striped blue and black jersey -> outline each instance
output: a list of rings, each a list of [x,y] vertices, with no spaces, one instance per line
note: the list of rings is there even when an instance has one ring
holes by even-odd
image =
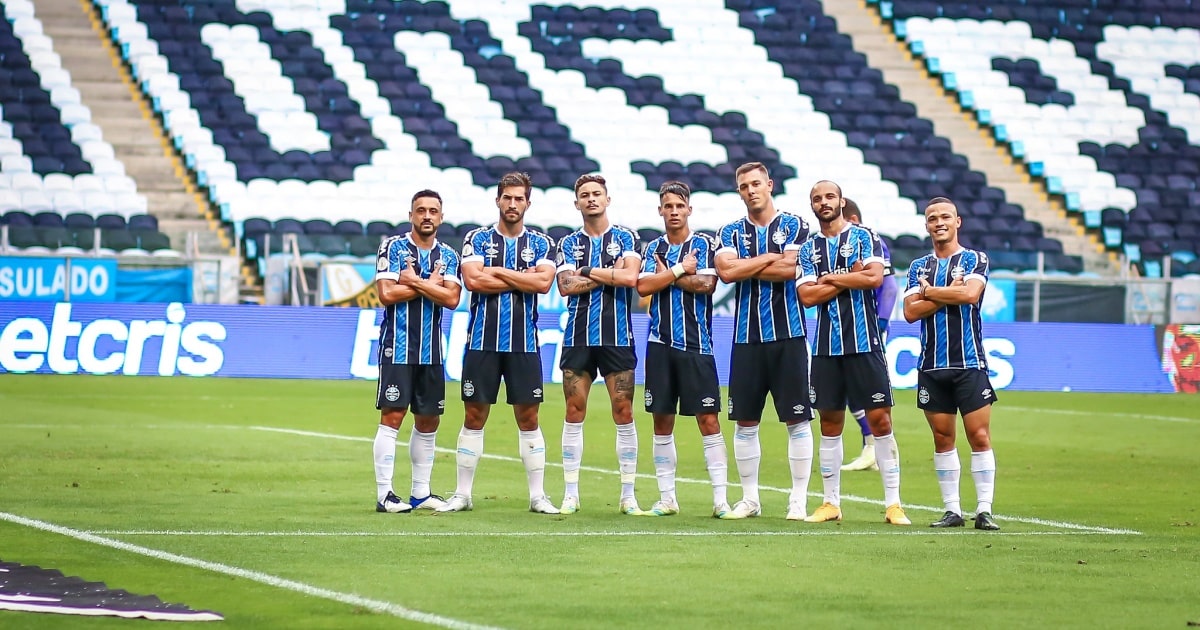
[[[581,346],[633,346],[631,310],[636,301],[635,289],[628,287],[601,285],[587,293],[569,296],[567,300],[568,317],[563,342],[564,347]],[[614,269],[619,261],[628,258],[638,259],[639,255],[636,250],[637,235],[629,229],[611,225],[601,236],[592,237],[580,229],[562,238],[558,245],[558,272],[573,271],[580,267],[589,266],[598,269]]]
[[[921,320],[921,353],[918,370],[951,369],[987,369],[986,354],[983,346],[980,305],[984,299],[982,293],[978,304],[945,305],[931,315]],[[938,258],[931,253],[913,261],[909,269],[906,296],[920,293],[920,279],[925,278],[933,287],[948,287],[955,279],[978,280],[986,284],[989,271],[989,262],[985,253],[967,249],[961,249],[947,258]]]
[[[537,352],[537,294],[507,291],[496,294],[471,293],[468,349],[504,352]],[[520,271],[544,265],[554,266],[555,245],[548,235],[527,228],[515,238],[504,237],[494,225],[473,230],[463,240],[462,263],[480,262],[486,267],[498,266]]]
[[[380,329],[380,363],[435,365],[443,363],[441,321],[443,307],[422,295],[413,299],[385,307]],[[443,274],[444,282],[459,282],[459,258],[452,248],[436,240],[431,250],[420,249],[409,235],[388,238],[382,242],[378,252],[376,280],[386,279],[397,280],[404,269],[412,267],[422,278],[427,279],[437,273]]]
[[[813,356],[840,356],[881,350],[875,290],[849,289],[841,292],[834,298],[817,306],[817,332],[813,344]],[[801,276],[796,282],[801,285],[816,282],[819,278],[828,274],[849,273],[854,265],[861,263],[863,267],[873,263],[885,265],[881,241],[876,234],[867,228],[848,223],[837,236],[827,237],[819,233],[812,234],[801,247],[799,257]]]
[[[711,326],[712,314],[712,295],[705,293],[691,293],[672,285],[651,296],[650,311],[649,342],[665,344],[678,350],[709,355],[713,354]],[[665,236],[657,238],[647,246],[642,268],[642,276],[657,273],[658,258],[663,259],[668,267],[678,263],[690,252],[694,252],[697,260],[697,275],[717,275],[714,266],[715,245],[710,238],[702,234],[691,233],[680,245],[671,244]]]
[[[797,298],[795,278],[777,282],[750,279],[737,282],[735,288],[736,306],[734,343],[764,343],[805,336],[803,309]],[[798,250],[808,235],[809,227],[800,217],[780,211],[767,227],[759,227],[745,217],[726,225],[718,233],[719,247],[717,256],[730,251],[739,258],[750,258],[767,253],[780,253]]]

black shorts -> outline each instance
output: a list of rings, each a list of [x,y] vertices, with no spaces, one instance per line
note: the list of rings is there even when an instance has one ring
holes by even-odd
[[[561,353],[559,369],[588,373],[594,381],[597,375],[606,376],[612,373],[632,370],[636,368],[637,360],[633,346],[563,346]]]
[[[808,347],[805,337],[765,343],[734,344],[731,355],[729,385],[729,418],[736,421],[743,420],[750,421],[761,420],[767,393],[771,394],[780,422],[792,422],[812,419],[813,413],[809,398]]]
[[[918,408],[935,413],[960,413],[967,414],[994,403],[998,400],[996,393],[990,382],[987,371],[979,369],[940,369],[918,372]]]
[[[461,388],[461,397],[464,402],[496,404],[501,378],[506,382],[507,404],[533,404],[543,402],[543,382],[540,353],[506,352],[467,350],[464,357]]]
[[[812,361],[813,405],[817,410],[831,410],[842,409],[848,405],[852,409],[870,409],[894,406],[886,362],[881,351],[836,356],[814,356]]]
[[[410,409],[415,415],[440,415],[444,413],[445,399],[445,373],[443,364],[429,365],[394,364],[386,362],[380,364],[377,391],[377,409]]]
[[[646,351],[644,396],[645,410],[653,414],[678,414],[688,416],[719,412],[721,406],[719,381],[714,356],[692,352],[684,352],[661,343],[649,342]]]

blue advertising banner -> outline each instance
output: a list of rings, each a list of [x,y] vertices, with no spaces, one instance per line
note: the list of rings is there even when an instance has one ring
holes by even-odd
[[[374,309],[162,304],[97,304],[14,302],[0,307],[0,372],[66,373],[336,379],[376,379],[379,311]],[[1164,372],[1154,327],[1103,324],[1019,323],[994,323],[985,327],[985,344],[995,388],[1014,390],[1116,392],[1171,392],[1175,389]],[[915,388],[920,347],[919,326],[893,321],[887,346],[887,360],[894,388]],[[543,311],[538,322],[543,369],[547,381],[562,382],[558,367],[565,313]],[[460,377],[469,314],[455,311],[444,318],[448,378]],[[714,320],[715,349],[721,383],[727,384],[733,319],[718,316]],[[639,356],[643,356],[648,318],[635,314],[634,322]],[[641,365],[636,378],[642,383]]]
[[[63,257],[0,257],[0,300],[43,301],[62,301],[65,297],[65,290],[69,288],[70,300],[80,302],[110,302],[116,299],[117,265],[115,260],[88,258],[72,258],[70,264],[70,277],[68,280],[67,261]]]

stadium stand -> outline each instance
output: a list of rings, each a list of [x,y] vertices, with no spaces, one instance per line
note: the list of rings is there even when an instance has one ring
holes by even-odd
[[[616,221],[654,232],[654,190],[665,178],[685,178],[697,189],[695,225],[710,231],[741,211],[730,182],[736,164],[757,159],[771,166],[782,207],[807,215],[804,193],[817,177],[834,177],[860,202],[903,262],[926,248],[917,207],[931,196],[952,196],[968,219],[962,240],[992,254],[996,268],[1033,270],[1041,254],[1049,271],[1080,273],[1084,264],[979,171],[873,68],[817,0],[668,1],[647,6],[517,5],[470,2],[267,0],[94,0],[106,27],[190,173],[254,260],[279,250],[286,234],[295,234],[301,255],[314,259],[371,257],[379,236],[397,232],[411,190],[430,185],[447,197],[446,241],[461,237],[462,226],[492,221],[491,185],[507,169],[528,170],[541,190],[528,219],[557,230],[569,224],[570,185],[579,173],[598,170],[611,176]],[[1157,259],[1170,256],[1172,276],[1190,272],[1200,252],[1200,154],[1191,141],[1200,130],[1200,80],[1195,11],[1190,0],[1153,0],[1130,7],[1112,0],[972,3],[870,2],[945,89],[1111,251],[1127,254],[1148,276],[1164,272]],[[27,0],[15,0],[0,6],[0,219],[14,248],[162,251],[160,238],[131,224],[148,205],[90,117]]]
[[[1147,275],[1162,275],[1161,258],[1171,257],[1171,276],[1192,273],[1200,248],[1200,148],[1194,143],[1200,132],[1200,7],[1190,0],[1154,0],[1135,4],[1105,0],[1095,2],[1055,1],[1032,4],[1011,0],[986,4],[918,1],[880,2],[877,8],[909,46],[974,115],[1023,162],[1031,175],[1041,178],[1109,249],[1124,252]]]

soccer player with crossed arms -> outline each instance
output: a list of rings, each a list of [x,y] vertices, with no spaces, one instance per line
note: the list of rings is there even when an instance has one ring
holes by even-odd
[[[667,181],[660,188],[659,214],[664,220],[665,234],[648,243],[637,287],[639,295],[650,296],[650,323],[645,362],[645,410],[652,414],[654,426],[653,456],[661,498],[648,511],[653,516],[677,515],[679,508],[675,487],[677,456],[673,435],[676,413],[695,417],[702,437],[703,453],[712,486],[714,517],[731,512],[727,500],[727,454],[717,415],[720,408],[720,389],[713,349],[711,328],[712,297],[717,281],[713,258],[715,246],[709,238],[690,230],[690,188],[681,181]]]
[[[560,240],[557,274],[559,292],[567,298],[567,320],[560,363],[566,409],[562,440],[565,492],[560,512],[571,515],[580,509],[578,482],[583,450],[583,429],[591,385],[598,374],[604,377],[616,430],[616,445],[621,485],[618,509],[624,515],[643,515],[634,494],[638,452],[637,434],[632,411],[636,358],[633,343],[631,310],[641,257],[636,250],[637,235],[629,229],[611,224],[607,215],[610,200],[605,179],[598,174],[584,174],[575,183],[576,207],[582,216],[583,226]]]
[[[430,480],[435,452],[436,436],[445,402],[445,374],[442,354],[441,321],[443,308],[455,309],[460,301],[459,259],[453,249],[436,240],[436,233],[443,220],[441,196],[433,190],[421,190],[412,196],[409,217],[412,229],[407,235],[388,238],[381,243],[377,261],[376,290],[385,312],[380,326],[377,398],[381,418],[373,446],[374,464],[378,497],[376,512],[402,513],[417,509],[437,509],[445,505],[442,499],[430,493]],[[397,433],[410,407],[415,417],[409,443],[409,455],[411,463],[411,494],[406,502],[395,495],[392,487]]]
[[[961,219],[954,204],[944,197],[936,197],[925,208],[926,227],[934,246],[934,252],[912,261],[904,301],[904,318],[910,322],[921,321],[921,352],[918,369],[918,407],[923,410],[932,431],[935,449],[934,464],[945,508],[943,517],[929,526],[936,528],[964,527],[959,493],[960,463],[955,445],[956,415],[961,414],[966,435],[971,448],[971,474],[975,484],[977,499],[974,528],[987,531],[1000,530],[991,514],[996,466],[990,440],[990,411],[997,398],[989,378],[985,350],[983,346],[980,308],[986,286],[989,266],[986,254],[963,248],[957,240]]]
[[[715,263],[721,281],[735,285],[736,306],[734,343],[730,361],[729,418],[737,423],[734,436],[734,453],[744,496],[728,512],[715,515],[726,520],[760,516],[759,469],[761,458],[759,428],[768,392],[771,396],[779,419],[788,431],[788,455],[792,484],[786,516],[787,520],[803,520],[806,516],[807,490],[811,472],[813,445],[810,423],[812,416],[809,398],[808,354],[803,315],[796,293],[797,254],[810,229],[799,216],[777,210],[773,198],[773,183],[764,164],[755,161],[741,165],[734,173],[738,192],[746,207],[746,216],[720,228]]]
[[[844,202],[840,185],[825,180],[815,183],[810,193],[811,206],[820,226],[820,232],[812,234],[799,250],[801,276],[797,281],[800,298],[804,305],[818,307],[818,328],[814,342],[812,367],[813,403],[819,413],[822,434],[819,458],[824,491],[824,503],[805,521],[814,523],[841,520],[840,477],[843,454],[842,437],[846,406],[865,409],[868,423],[875,438],[876,453],[884,489],[885,521],[894,525],[911,525],[900,503],[900,462],[891,422],[892,393],[877,319],[874,292],[883,280],[884,262],[880,240],[872,231],[847,221],[842,212]]]
[[[526,173],[507,173],[498,182],[496,204],[500,212],[497,224],[472,230],[463,241],[462,280],[471,293],[468,346],[464,358],[461,389],[466,414],[457,447],[457,489],[439,512],[471,511],[474,476],[483,451],[485,425],[492,405],[496,403],[501,379],[506,383],[507,401],[512,406],[519,431],[520,456],[526,469],[531,512],[549,514],[560,513],[544,492],[545,442],[539,425],[538,410],[543,398],[543,379],[537,334],[537,295],[549,292],[554,279],[555,245],[547,235],[524,227],[524,216],[530,204],[531,180]]]

